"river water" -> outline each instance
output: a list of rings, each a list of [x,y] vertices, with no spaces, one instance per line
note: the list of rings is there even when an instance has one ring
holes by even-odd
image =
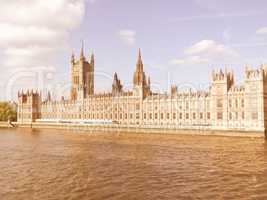
[[[147,200],[166,199],[267,199],[267,142],[262,138],[240,138],[224,137],[177,135],[100,133],[96,134],[77,133],[66,131],[47,130],[5,129],[0,129],[0,200],[59,199],[97,199],[120,200],[143,199]]]

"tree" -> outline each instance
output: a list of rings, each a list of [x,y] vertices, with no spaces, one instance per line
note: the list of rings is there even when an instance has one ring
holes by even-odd
[[[0,121],[8,121],[8,120],[12,121],[16,121],[17,119],[17,117],[16,104],[7,102],[0,102]]]

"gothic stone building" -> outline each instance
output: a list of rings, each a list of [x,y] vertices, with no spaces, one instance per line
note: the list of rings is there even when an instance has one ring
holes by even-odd
[[[176,86],[172,86],[170,94],[152,93],[150,86],[150,78],[146,76],[140,51],[139,52],[136,68],[133,78],[133,87],[132,91],[124,91],[123,86],[116,72],[114,75],[114,80],[112,86],[112,91],[108,93],[95,94],[94,87],[94,56],[92,55],[89,62],[86,60],[82,49],[78,61],[72,54],[71,63],[71,83],[70,100],[53,101],[49,93],[45,101],[42,101],[41,93],[30,91],[18,94],[18,123],[30,123],[38,121],[52,120],[87,121],[108,121],[127,126],[131,126],[161,128],[178,128],[228,130],[264,131],[267,118],[267,67],[262,66],[260,69],[255,70],[246,68],[244,82],[242,86],[235,86],[233,72],[223,71],[213,72],[211,85],[208,91],[186,92],[182,92],[178,91]]]

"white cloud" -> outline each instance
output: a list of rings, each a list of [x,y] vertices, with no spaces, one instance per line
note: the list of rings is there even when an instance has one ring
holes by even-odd
[[[37,25],[27,26],[20,25],[9,23],[0,23],[0,46],[3,48],[13,47],[22,48],[34,45],[43,46],[58,46],[60,42],[61,43],[66,41],[68,34],[65,29],[53,29],[42,25],[38,26]]]
[[[56,57],[55,53],[58,52],[62,51],[61,47],[38,46],[28,46],[30,47],[20,48],[12,47],[6,48],[4,52],[7,58],[7,59],[2,60],[4,66],[7,66],[12,68],[13,69],[24,66],[31,67],[38,67],[41,65],[53,65],[52,61],[54,57]]]
[[[10,0],[8,1],[0,0],[1,5],[0,10],[0,46],[6,56],[6,63],[12,63],[12,60],[25,60],[26,63],[32,67],[31,59],[47,58],[49,53],[53,55],[60,50],[65,50],[68,45],[70,31],[79,26],[84,16],[85,8],[85,0],[55,0],[51,1],[35,0]]]
[[[259,28],[256,32],[256,34],[263,35],[267,34],[267,27],[261,27],[263,28]]]
[[[136,40],[136,32],[133,30],[120,30],[118,33],[119,36],[122,41],[126,44],[131,46],[135,44]]]
[[[0,55],[6,59],[1,59],[0,64],[2,70],[7,70],[9,74],[5,73],[5,78],[8,79],[10,74],[14,72],[19,68],[36,69],[47,66],[55,68],[54,58],[58,56],[58,54],[67,50],[69,46],[70,33],[81,24],[85,13],[85,3],[87,0],[11,0],[0,0]]]
[[[178,59],[174,59],[170,62],[173,64],[180,65],[185,64],[183,65],[190,64],[201,64],[210,62],[217,61],[221,62],[234,60],[238,58],[239,56],[238,52],[237,52],[233,49],[232,48],[225,45],[212,40],[202,40],[184,50],[184,58]]]
[[[40,56],[52,53],[55,51],[55,48],[44,47],[36,46],[30,46],[32,47],[20,48],[7,48],[5,52],[6,55],[11,56],[20,56],[31,57]]]
[[[186,49],[185,52],[186,55],[202,55],[206,57],[213,58],[231,58],[238,57],[238,53],[236,51],[229,47],[225,45],[212,40],[203,40]]]
[[[0,9],[1,13],[0,18],[0,22],[4,22],[6,21],[12,24],[17,24],[27,26],[43,26],[48,27],[69,29],[70,30],[76,27],[81,21],[83,17],[84,9],[85,5],[84,0],[45,0],[10,0],[8,1],[4,0],[0,0],[1,5]]]
[[[198,64],[204,64],[209,62],[209,60],[207,59],[201,58],[198,56],[190,56],[192,57],[188,57],[181,59],[174,59],[170,61],[170,64],[177,65],[183,65]]]

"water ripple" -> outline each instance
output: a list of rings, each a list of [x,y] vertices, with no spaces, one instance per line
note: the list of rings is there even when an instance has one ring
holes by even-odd
[[[26,199],[109,199],[113,200],[128,199],[220,199],[267,199],[267,145],[264,139],[215,137],[205,136],[174,135],[110,134],[89,134],[47,130],[22,130],[0,129],[0,193],[1,199],[9,200]]]

